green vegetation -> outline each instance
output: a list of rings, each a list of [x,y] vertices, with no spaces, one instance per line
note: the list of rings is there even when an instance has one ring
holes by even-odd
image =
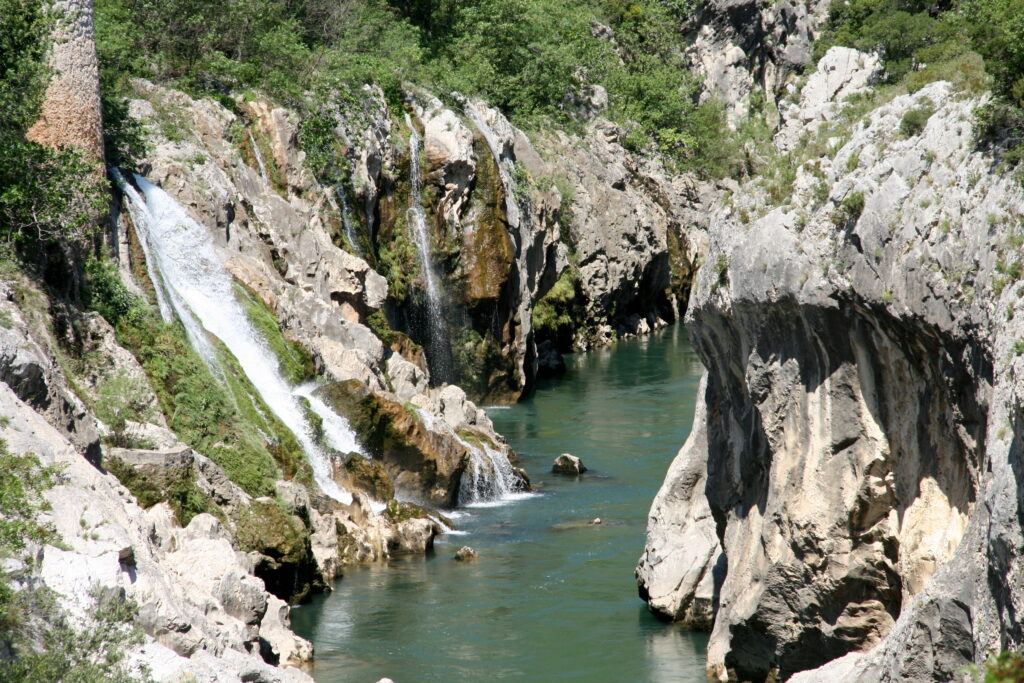
[[[905,137],[912,137],[921,134],[930,118],[934,113],[934,106],[925,103],[906,112],[902,118],[900,124],[900,132]]]
[[[975,672],[974,679],[983,683],[1017,683],[1024,680],[1024,651],[1018,650],[1016,651],[1005,651],[993,656],[986,662],[983,673]]]
[[[886,82],[900,85],[911,93],[934,80],[948,80],[961,90],[976,94],[991,88],[997,96],[995,101],[979,109],[976,136],[982,146],[997,144],[1004,154],[1003,161],[1014,167],[1024,159],[1021,143],[1024,139],[1024,5],[1016,0],[834,0],[830,8],[828,23],[815,47],[818,58],[832,45],[843,45],[882,53]],[[901,132],[906,136],[919,133],[931,112],[909,112],[901,123]]]
[[[268,344],[278,360],[279,369],[284,377],[294,384],[298,384],[312,378],[315,374],[315,364],[310,354],[300,345],[286,339],[281,329],[277,317],[266,308],[262,301],[242,285],[236,283],[236,293],[240,302],[243,306],[250,322]]]
[[[131,673],[125,662],[125,649],[141,642],[141,632],[129,624],[135,616],[135,605],[114,593],[93,591],[94,603],[84,626],[69,618],[59,607],[57,593],[27,580],[35,569],[34,556],[25,552],[31,544],[54,544],[59,541],[52,527],[39,524],[38,515],[49,508],[41,494],[56,483],[61,469],[51,466],[43,466],[33,454],[14,454],[0,441],[0,511],[0,560],[11,558],[22,561],[21,569],[0,571],[0,650],[6,653],[0,661],[0,680],[11,683],[39,683],[58,681],[127,683],[141,679]],[[14,589],[13,580],[22,583],[21,588]]]
[[[210,4],[193,0],[96,0],[97,45],[104,82],[112,93],[123,90],[125,77],[142,76],[222,98],[229,93],[257,89],[306,113],[301,135],[313,171],[333,184],[346,175],[333,135],[332,108],[356,105],[362,83],[378,83],[393,106],[400,103],[402,82],[418,83],[443,94],[455,91],[484,98],[525,126],[574,125],[572,102],[591,84],[603,84],[609,95],[609,115],[628,129],[627,143],[634,148],[654,147],[679,166],[709,173],[724,172],[734,152],[723,135],[722,108],[713,102],[697,104],[698,86],[681,49],[681,23],[692,15],[692,2],[676,0],[467,0],[422,0],[386,3],[382,0],[257,0],[247,3]]]
[[[145,381],[121,373],[103,381],[98,385],[95,406],[95,415],[111,429],[110,444],[119,447],[136,447],[145,446],[130,431],[128,422],[142,423],[148,421],[152,415],[153,409],[149,402],[149,395]]]
[[[70,150],[55,151],[25,139],[27,130],[37,120],[50,71],[45,58],[50,44],[49,36],[54,20],[43,3],[20,0],[0,0],[0,110],[3,114],[0,118],[0,240],[24,253],[34,253],[53,243],[66,246],[80,241],[90,234],[95,224],[94,216],[103,209],[102,179],[78,151]]]
[[[260,398],[226,348],[216,342],[224,381],[220,381],[192,347],[180,323],[166,323],[142,300],[129,292],[110,264],[91,265],[86,285],[87,303],[105,316],[115,329],[119,343],[134,353],[145,371],[169,426],[186,443],[209,457],[222,467],[232,480],[253,496],[270,495],[274,492],[273,482],[279,477],[279,467],[286,477],[309,478],[309,467],[293,434],[276,419]]]
[[[560,351],[570,351],[577,331],[584,324],[586,315],[579,280],[579,272],[571,266],[562,273],[559,279],[545,295],[535,303],[532,313],[532,324],[538,340],[551,339]]]
[[[865,201],[864,193],[856,191],[851,193],[841,201],[833,215],[833,220],[836,226],[841,228],[857,221],[863,212]]]
[[[189,469],[172,469],[162,476],[149,476],[114,457],[105,460],[105,466],[132,494],[144,509],[164,501],[168,502],[174,511],[180,525],[184,527],[198,514],[207,513],[223,518],[223,514],[210,498],[197,487],[194,473]]]

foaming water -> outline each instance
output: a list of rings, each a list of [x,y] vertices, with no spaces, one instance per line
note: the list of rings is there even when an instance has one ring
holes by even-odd
[[[353,218],[346,194],[343,188],[340,185],[335,192],[340,202],[343,227],[349,243],[356,254],[361,256],[362,253],[355,236],[354,218]]]
[[[141,195],[126,183],[122,183],[136,230],[144,247],[154,286],[170,305],[161,305],[161,314],[169,321],[172,317],[170,308],[183,323],[191,343],[211,364],[216,365],[218,360],[206,333],[218,338],[231,352],[265,403],[298,439],[312,467],[316,481],[324,492],[342,502],[351,502],[351,494],[341,489],[330,477],[330,464],[326,454],[315,441],[303,407],[289,384],[280,373],[277,360],[265,341],[252,325],[236,297],[232,278],[224,266],[206,229],[191,218],[183,207],[161,189],[138,175],[134,176]],[[359,450],[354,434],[345,421],[321,404],[322,413],[311,399],[313,410],[323,418],[328,439],[346,447],[340,451]]]
[[[445,421],[421,409],[417,409],[419,417],[432,431],[445,433],[468,451],[470,458],[466,468],[461,477],[458,498],[459,505],[465,507],[487,505],[500,505],[527,498],[530,494],[523,491],[521,481],[514,471],[512,465],[504,453],[488,444],[465,439]]]
[[[531,399],[491,415],[497,429],[506,436],[539,489],[530,498],[467,507],[448,515],[463,534],[439,537],[433,555],[351,569],[331,593],[292,611],[292,625],[315,645],[314,675],[319,683],[368,682],[387,676],[400,683],[412,681],[476,682],[481,680],[556,681],[703,682],[707,637],[656,620],[638,598],[633,570],[643,549],[648,510],[670,463],[689,432],[701,367],[681,330],[669,330],[646,341],[627,341],[603,350],[567,357],[568,373],[559,381],[542,381]],[[551,475],[553,458],[565,451],[580,456],[590,470],[580,478]],[[467,544],[480,554],[475,562],[456,562],[453,553]],[[597,516],[603,524],[589,524]]]
[[[264,183],[269,183],[268,175],[265,163],[260,149],[251,130],[248,130],[248,137],[254,153],[254,156],[257,162],[261,177]]]

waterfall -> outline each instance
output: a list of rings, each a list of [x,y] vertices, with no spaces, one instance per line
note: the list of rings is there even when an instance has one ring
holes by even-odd
[[[190,340],[199,353],[215,365],[216,357],[206,333],[216,337],[229,349],[263,400],[299,441],[312,467],[315,480],[325,493],[344,503],[352,502],[351,494],[341,489],[331,478],[331,466],[328,456],[316,442],[298,395],[305,395],[302,388],[294,392],[280,373],[277,359],[265,340],[253,326],[236,297],[232,278],[224,266],[206,229],[191,218],[186,210],[161,189],[140,176],[134,176],[142,195],[115,174],[128,199],[129,209],[140,241],[143,245],[151,278],[158,294],[170,302],[170,307],[161,306],[161,313],[166,320],[172,319],[171,308],[184,325]],[[343,452],[358,450],[355,437],[347,423],[319,401],[310,400],[311,408],[324,419],[325,434],[331,447]]]
[[[417,250],[426,286],[427,308],[427,322],[430,356],[430,369],[437,383],[451,380],[449,357],[450,351],[442,298],[431,253],[430,237],[425,215],[422,206],[422,189],[419,164],[420,139],[407,113],[405,119],[410,131],[409,145],[410,161],[410,204],[407,215],[412,225],[412,234]]]
[[[255,156],[262,179],[265,183],[269,183],[266,167],[259,147],[251,130],[247,129],[248,136]]]
[[[346,236],[350,245],[357,255],[362,256],[361,250],[356,240],[354,228],[354,222],[344,188],[339,185],[336,189],[336,194],[341,205],[341,214],[343,226]]]
[[[487,506],[491,504],[498,504],[527,495],[522,489],[521,480],[514,472],[511,464],[503,452],[485,443],[474,443],[465,439],[445,421],[421,409],[416,409],[420,419],[431,431],[445,433],[466,449],[470,457],[466,468],[461,477],[457,504],[467,506]]]

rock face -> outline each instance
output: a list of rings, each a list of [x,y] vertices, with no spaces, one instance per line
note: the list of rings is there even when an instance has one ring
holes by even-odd
[[[564,198],[563,221],[575,253],[574,274],[578,279],[584,314],[572,345],[583,349],[606,344],[618,337],[644,334],[674,319],[677,297],[685,304],[692,266],[705,249],[700,235],[703,219],[697,210],[704,187],[689,176],[671,176],[657,162],[628,152],[623,146],[624,131],[609,121],[600,118],[591,122],[580,140],[561,134],[537,142],[549,162],[524,160],[525,166],[533,175],[564,178],[571,195]]]
[[[587,471],[580,458],[567,453],[564,453],[555,458],[552,468],[552,472],[557,474],[578,475]]]
[[[774,102],[788,81],[810,63],[815,32],[826,18],[829,0],[786,0],[766,4],[753,0],[712,0],[700,5],[694,20],[695,29],[690,36],[689,54],[695,70],[703,76],[706,94],[713,94],[725,102],[730,121],[734,122],[746,114],[752,93],[760,93],[769,101]]]
[[[334,244],[339,235],[336,198],[305,171],[297,139],[297,123],[293,114],[260,101],[240,103],[241,117],[210,100],[200,100],[141,81],[136,84],[140,98],[131,102],[130,113],[150,129],[149,178],[187,207],[193,217],[208,228],[223,252],[228,270],[278,318],[285,335],[312,354],[318,375],[343,390],[330,397],[355,426],[361,440],[379,454],[397,491],[416,500],[447,505],[457,504],[461,471],[479,450],[471,441],[478,438],[509,458],[513,453],[482,411],[456,386],[432,387],[421,361],[399,338],[386,347],[369,325],[369,317],[385,304],[388,283],[364,260]],[[174,142],[162,136],[158,123],[168,110],[191,123],[191,134]],[[466,134],[447,134],[444,124],[436,124],[441,129],[430,137],[431,152],[440,158],[444,145],[458,146]],[[455,189],[462,152],[444,152],[452,160],[438,164]],[[402,448],[375,448],[385,430],[389,436],[401,436]],[[264,178],[254,160],[252,139],[262,149],[269,176]],[[412,420],[409,406],[437,418],[433,420]],[[361,173],[371,175],[373,154]],[[447,200],[453,207],[459,203],[455,193]],[[388,431],[377,421],[387,419]]]
[[[55,72],[45,95],[40,119],[28,132],[29,139],[54,148],[78,148],[98,160],[102,160],[104,155],[98,67],[94,39],[92,0],[57,0],[53,3],[54,13],[60,17],[51,52],[50,64]]]
[[[1016,615],[1021,593],[1021,523],[1020,382],[1019,249],[1024,192],[1014,178],[993,172],[992,158],[975,147],[971,132],[975,100],[956,95],[946,83],[932,83],[913,95],[898,96],[846,128],[825,125],[816,133],[841,141],[827,157],[790,159],[798,167],[790,204],[774,208],[762,181],[755,180],[715,207],[711,218],[709,263],[699,272],[686,320],[707,372],[693,431],[651,509],[647,547],[637,570],[642,594],[664,615],[696,624],[711,583],[713,623],[707,666],[718,679],[763,680],[773,675],[796,680],[952,680],[961,667],[1024,641]],[[906,112],[935,110],[921,130],[900,128]],[[804,100],[797,117],[808,122],[829,103]],[[870,70],[871,59],[850,60]]]

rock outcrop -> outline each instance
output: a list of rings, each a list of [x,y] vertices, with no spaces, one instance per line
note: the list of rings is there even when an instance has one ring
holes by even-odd
[[[0,436],[12,454],[33,453],[42,464],[62,467],[59,484],[45,494],[50,508],[42,522],[52,524],[61,543],[31,549],[38,559],[35,580],[62,595],[61,608],[74,614],[88,613],[96,589],[123,595],[138,606],[138,623],[146,634],[143,646],[130,654],[134,661],[146,665],[159,680],[191,675],[203,680],[228,680],[246,671],[247,680],[276,681],[310,681],[309,677],[294,669],[280,670],[259,657],[260,626],[270,599],[262,581],[254,575],[253,559],[234,550],[226,528],[211,514],[196,515],[184,529],[177,523],[173,509],[163,502],[144,511],[115,477],[102,471],[84,456],[100,448],[100,443],[82,444],[82,431],[68,432],[49,422],[28,399],[54,404],[71,394],[58,368],[47,368],[46,359],[16,366],[46,379],[34,393],[26,393],[27,385],[0,384]],[[17,347],[37,349],[20,316],[5,307],[8,334],[22,335]],[[263,638],[274,647],[283,648],[285,642],[300,642],[293,634],[267,632]],[[12,369],[9,356],[1,363],[9,377]]]
[[[1024,644],[1018,619],[1023,533],[1021,522],[1020,373],[1024,317],[1018,315],[1024,189],[973,140],[973,111],[978,102],[939,82],[880,104],[858,121],[825,123],[795,145],[780,139],[797,171],[791,194],[777,207],[762,180],[754,180],[717,204],[710,219],[711,251],[693,289],[686,321],[707,372],[693,431],[652,507],[647,546],[637,571],[642,593],[665,616],[694,622],[710,590],[713,625],[708,656],[709,672],[718,679],[951,681],[960,669],[994,651]],[[845,63],[863,71],[844,75],[844,83],[871,75],[872,59],[832,53],[823,66]],[[807,99],[791,117],[813,121],[828,103]],[[819,138],[833,139],[832,151],[821,158],[805,156]]]
[[[200,100],[141,81],[136,83],[141,98],[131,101],[131,114],[148,128],[153,148],[147,161],[149,178],[178,200],[213,235],[233,276],[277,318],[286,337],[311,353],[319,377],[343,391],[322,390],[354,425],[361,440],[381,456],[398,493],[433,504],[456,505],[465,464],[481,454],[473,439],[490,444],[506,458],[515,456],[484,413],[457,386],[430,387],[428,374],[408,345],[393,340],[388,348],[370,326],[370,317],[384,305],[389,285],[365,260],[337,246],[341,228],[334,194],[323,187],[304,169],[295,116],[261,101],[239,103],[240,116],[209,100]],[[190,134],[171,141],[159,126],[167,116],[190,122]],[[264,179],[251,152],[258,146],[269,174]],[[440,417],[436,420],[411,420],[409,408]],[[395,448],[374,448],[381,434],[402,437],[388,442]],[[443,144],[431,138],[431,150]],[[121,238],[128,240],[127,224]]]
[[[783,92],[785,86],[811,62],[813,42],[818,28],[826,18],[830,0],[787,0],[767,4],[752,0],[712,0],[700,5],[694,19],[688,52],[695,70],[703,77],[705,95],[718,97],[725,105],[730,122],[734,123],[746,115],[751,104],[751,96],[756,94],[773,104]]]
[[[587,471],[580,458],[567,453],[564,453],[555,458],[552,467],[552,472],[557,474],[578,475]]]

